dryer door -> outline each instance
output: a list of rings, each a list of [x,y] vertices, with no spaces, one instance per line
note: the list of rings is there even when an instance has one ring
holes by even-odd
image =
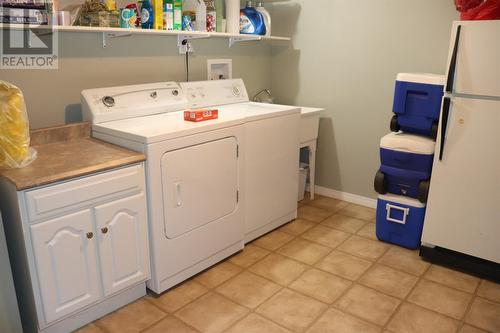
[[[222,139],[180,149],[168,152],[163,155],[161,163],[165,222],[165,235],[170,239],[178,237],[187,232],[217,220],[236,211],[238,191],[237,139],[232,137]]]

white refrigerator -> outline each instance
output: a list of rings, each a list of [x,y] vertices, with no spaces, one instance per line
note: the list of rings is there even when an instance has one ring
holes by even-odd
[[[488,271],[494,274],[500,274],[500,201],[500,21],[458,21],[453,24],[446,83],[428,201],[423,233],[421,254],[425,257],[437,256],[442,263],[457,261],[461,258],[477,270]],[[450,254],[451,258],[445,259],[444,254]],[[499,275],[492,277],[500,280]],[[488,269],[482,269],[484,263]]]

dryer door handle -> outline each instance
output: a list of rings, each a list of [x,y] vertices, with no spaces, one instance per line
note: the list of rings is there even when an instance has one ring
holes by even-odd
[[[182,205],[182,194],[181,183],[179,182],[175,183],[174,184],[174,189],[175,197],[176,207],[181,207]]]

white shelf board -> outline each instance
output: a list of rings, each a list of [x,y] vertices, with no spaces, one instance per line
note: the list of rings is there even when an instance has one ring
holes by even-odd
[[[269,36],[260,36],[240,34],[234,34],[215,32],[182,31],[170,31],[164,30],[144,29],[122,28],[97,27],[77,26],[58,26],[40,25],[38,26],[31,26],[32,29],[36,29],[51,30],[60,32],[91,33],[102,33],[117,34],[146,35],[169,36],[182,36],[189,35],[210,38],[240,38],[245,39],[246,36],[250,40],[277,41],[290,41],[291,39],[287,37]],[[7,28],[15,30],[22,30],[26,28],[26,25],[20,24],[0,24],[0,29],[5,29]]]

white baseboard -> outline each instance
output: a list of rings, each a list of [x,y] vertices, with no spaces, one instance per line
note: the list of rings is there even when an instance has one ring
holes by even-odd
[[[372,208],[376,208],[377,204],[377,200],[370,198],[354,194],[339,191],[324,187],[316,185],[315,187],[315,191],[317,194],[336,199],[341,200],[360,205]]]

